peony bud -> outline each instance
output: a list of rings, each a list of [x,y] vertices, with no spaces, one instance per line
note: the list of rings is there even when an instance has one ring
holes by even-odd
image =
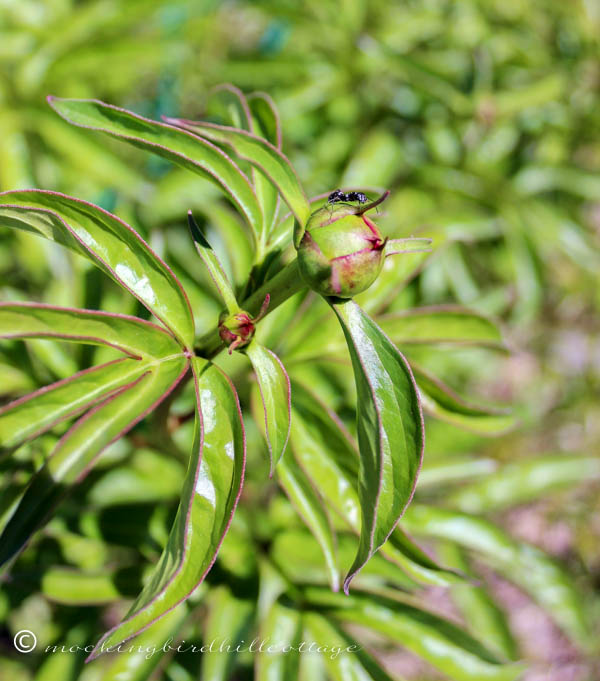
[[[236,313],[223,312],[219,318],[218,329],[220,337],[228,347],[229,355],[235,350],[242,348],[248,345],[254,336],[256,323],[265,316],[270,300],[270,295],[267,295],[257,316],[253,319],[247,311],[241,310]]]
[[[297,224],[294,238],[301,276],[312,289],[325,296],[333,296],[343,298],[350,298],[370,287],[381,271],[385,257],[384,250],[386,241],[381,235],[377,227],[364,213],[385,199],[389,193],[385,193],[381,199],[366,206],[355,206],[348,203],[329,204],[315,211],[309,219],[303,233]]]

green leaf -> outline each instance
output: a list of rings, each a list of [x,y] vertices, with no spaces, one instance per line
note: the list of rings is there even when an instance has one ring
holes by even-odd
[[[434,399],[423,389],[420,393],[421,403],[424,411],[434,417],[440,420],[476,434],[490,437],[499,435],[507,432],[514,428],[517,422],[515,416],[510,414],[500,414],[478,413],[464,414],[465,408],[463,404],[459,412],[456,408],[449,409]]]
[[[204,236],[198,225],[194,219],[191,211],[188,211],[188,222],[192,235],[196,249],[206,267],[230,314],[237,314],[240,310],[235,294],[226,274],[219,260],[210,244]]]
[[[281,152],[282,146],[282,137],[279,116],[273,100],[266,93],[253,93],[246,98],[251,114],[251,132],[264,138]],[[269,181],[261,172],[255,169],[253,173],[254,182],[258,198],[263,210],[265,229],[265,234],[268,238],[275,225],[279,207],[279,194],[276,186]]]
[[[271,545],[270,554],[273,561],[292,584],[309,584],[330,586],[330,575],[323,557],[323,552],[316,539],[304,529],[290,529],[277,533]],[[378,590],[388,585],[408,591],[418,585],[392,562],[387,560],[382,552],[378,552],[368,562],[355,579],[356,588],[367,590]],[[341,564],[350,565],[356,554],[358,543],[358,536],[341,531],[338,535],[336,551]]]
[[[485,477],[458,490],[448,498],[450,504],[465,512],[477,513],[498,511],[513,506],[535,500],[553,491],[600,478],[600,459],[596,457],[584,457],[574,454],[538,457],[534,459],[517,461],[505,465]]]
[[[435,376],[413,362],[411,366],[421,395],[424,393],[447,411],[470,416],[508,416],[508,422],[516,420],[510,416],[510,410],[504,407],[493,405],[486,405],[480,401],[469,400],[456,393],[452,388]]]
[[[165,642],[176,637],[184,622],[188,612],[187,604],[181,604],[168,613],[160,620],[154,623],[137,637],[132,651],[125,654],[114,655],[114,661],[107,667],[102,669],[102,681],[147,681],[158,664],[164,661],[164,656],[161,649]]]
[[[71,342],[96,345],[105,345],[116,349],[135,359],[159,359],[172,355],[181,353],[181,348],[171,335],[158,325],[127,315],[90,310],[66,308],[36,303],[0,303],[0,338],[9,339],[25,339],[32,338],[59,339]]]
[[[316,490],[312,486],[310,481],[292,457],[287,457],[280,461],[277,469],[279,482],[289,498],[321,547],[328,571],[331,589],[335,591],[339,590],[339,572],[336,557],[336,541],[329,517]]]
[[[387,539],[412,498],[424,449],[424,426],[418,394],[412,373],[405,359],[371,319],[352,300],[342,303],[332,304],[344,331],[352,361],[357,389],[357,426],[360,457],[359,488],[362,521],[360,546],[356,559],[343,583],[346,593],[353,577],[373,554]]]
[[[66,567],[51,567],[44,572],[41,582],[41,592],[50,600],[61,604],[73,606],[100,605],[117,601],[123,596],[115,584],[114,576],[105,572],[99,573],[90,573]]]
[[[196,122],[179,119],[165,118],[166,121],[220,144],[224,144],[232,149],[238,157],[250,163],[259,169],[278,190],[300,224],[304,226],[310,215],[310,205],[293,167],[280,150],[269,142],[245,131],[226,126],[221,126],[200,121]]]
[[[247,100],[251,113],[253,119],[254,127],[259,129],[260,134],[279,150],[282,148],[282,135],[280,118],[275,104],[271,97],[266,93],[262,92],[254,92],[247,95]]]
[[[479,554],[484,560],[501,574],[519,586],[541,605],[557,623],[575,642],[584,647],[590,644],[588,621],[578,590],[562,567],[536,547],[514,540],[498,527],[481,518],[450,510],[415,504],[404,517],[403,523],[413,534],[452,541]]]
[[[128,383],[147,369],[147,364],[133,359],[122,358],[78,373],[71,377],[40,389],[0,408],[0,449],[16,447],[26,440],[34,438],[67,419],[75,416],[104,397]]]
[[[275,602],[268,612],[260,630],[260,639],[268,641],[268,645],[273,646],[273,652],[264,652],[255,656],[255,681],[297,681],[298,676],[299,656],[297,649],[300,645],[301,625],[300,614],[298,610],[284,605],[279,602]]]
[[[224,536],[227,531],[241,492],[245,463],[245,436],[236,392],[230,381],[218,368],[197,356],[192,360],[197,402],[197,417],[193,449],[177,515],[166,547],[151,577],[122,622],[104,635],[88,659],[96,658],[107,647],[128,640],[189,596],[203,580],[212,566]]]
[[[504,664],[480,643],[451,622],[425,610],[403,602],[370,595],[354,595],[344,598],[337,594],[326,593],[316,587],[309,587],[304,592],[308,602],[327,608],[326,614],[341,623],[355,623],[379,633],[423,658],[456,681],[513,681],[521,676],[524,667],[514,664]]]
[[[255,234],[260,233],[263,219],[256,196],[248,179],[231,159],[213,144],[180,128],[150,120],[120,108],[112,106],[96,100],[79,100],[48,97],[49,104],[60,116],[73,125],[92,130],[102,132],[140,148],[146,149],[172,162],[196,173],[216,184],[228,195],[239,208]]]
[[[337,515],[342,518],[349,528],[359,534],[361,522],[361,513],[356,481],[359,467],[358,450],[337,416],[311,392],[296,381],[293,384],[293,415],[291,433],[291,444],[295,457],[315,488]],[[389,541],[381,547],[381,554],[403,572],[396,577],[402,585],[406,582],[405,573],[423,584],[447,585],[458,580],[455,574],[439,566],[421,551],[418,546],[397,527]],[[347,554],[340,553],[341,564],[349,564],[344,561]]]
[[[308,612],[303,616],[303,620],[312,640],[324,650],[320,653],[325,663],[329,677],[334,681],[393,681],[391,677],[379,666],[377,662],[366,653],[361,645],[344,632],[327,618],[317,613]]]
[[[518,659],[517,646],[510,630],[506,615],[494,600],[482,582],[481,576],[474,571],[470,561],[462,548],[453,543],[445,542],[438,547],[438,553],[446,563],[474,577],[475,583],[454,584],[448,593],[462,614],[468,630],[493,650],[506,659],[513,660]]]
[[[425,307],[378,316],[378,322],[382,329],[397,345],[418,344],[434,344],[475,345],[505,350],[506,348],[501,331],[493,320],[481,314],[463,307],[447,305],[447,306]]]
[[[289,378],[279,358],[270,350],[253,340],[248,346],[245,351],[251,362],[256,376],[264,411],[265,434],[269,450],[270,460],[270,474],[272,475],[275,467],[283,455],[289,438],[291,417],[291,394]]]
[[[208,648],[208,654],[202,654],[200,678],[215,681],[227,681],[230,677],[238,657],[235,648],[247,638],[247,634],[251,624],[253,612],[253,603],[248,600],[236,597],[225,585],[212,589],[206,600],[208,608],[208,616],[204,632],[204,640]]]
[[[104,448],[118,439],[166,397],[181,379],[187,370],[187,359],[180,355],[166,359],[161,363],[147,364],[144,373],[107,397],[79,419],[61,439],[47,461],[32,479],[0,537],[0,565],[4,564],[18,554],[35,531],[45,523],[56,505],[66,493],[70,486],[80,481],[89,471]]]
[[[159,319],[165,324],[186,347],[193,347],[194,331],[193,316],[185,293],[180,284],[166,264],[159,258],[132,228],[115,216],[92,204],[57,193],[37,190],[0,193],[0,225],[6,225],[29,231],[61,244],[86,257],[137,298]]]

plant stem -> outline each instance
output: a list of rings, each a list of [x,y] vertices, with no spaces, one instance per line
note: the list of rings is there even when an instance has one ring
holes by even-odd
[[[274,310],[292,296],[306,286],[300,274],[296,258],[277,274],[266,282],[256,291],[241,303],[241,307],[252,316],[256,316],[259,312],[267,294],[271,296],[269,306],[264,316]],[[196,354],[205,358],[210,359],[218,354],[225,346],[219,335],[217,326],[209,332],[200,338],[195,348]]]

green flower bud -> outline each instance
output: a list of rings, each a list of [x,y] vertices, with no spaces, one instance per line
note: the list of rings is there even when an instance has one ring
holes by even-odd
[[[382,269],[385,258],[384,250],[386,241],[381,235],[377,227],[364,213],[387,197],[387,192],[380,200],[365,207],[356,206],[346,203],[327,205],[315,211],[309,219],[303,232],[297,224],[294,240],[301,276],[312,289],[325,296],[349,298],[367,289],[375,280]]]

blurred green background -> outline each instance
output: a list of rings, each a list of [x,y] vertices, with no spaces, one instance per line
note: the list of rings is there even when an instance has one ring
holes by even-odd
[[[244,90],[263,90],[272,96],[282,115],[284,147],[310,196],[341,188],[388,188],[393,192],[379,221],[393,234],[433,236],[435,252],[427,267],[392,307],[460,303],[503,320],[513,353],[493,362],[485,352],[453,350],[426,357],[428,365],[451,384],[513,405],[522,425],[512,433],[487,439],[436,421],[428,424],[427,459],[433,464],[453,458],[505,464],[542,454],[598,455],[600,441],[600,286],[600,5],[594,0],[330,1],[326,0],[235,2],[136,0],[0,0],[0,190],[30,187],[54,189],[92,201],[126,218],[161,252],[178,253],[177,230],[189,207],[219,219],[215,190],[201,180],[156,159],[68,126],[46,106],[45,95],[98,98],[156,119],[163,115],[202,116],[209,89],[227,81]],[[571,471],[551,482],[539,480],[540,493],[495,504],[493,518],[516,536],[538,545],[565,563],[587,599],[600,584],[600,504],[595,483],[577,477],[598,478],[598,468],[584,476]],[[120,295],[111,300],[96,274],[80,264],[66,264],[65,253],[24,234],[0,231],[0,297],[94,306],[102,296],[103,306],[130,312]],[[593,681],[595,661],[574,650],[543,612],[505,582],[492,583],[531,666],[527,681]],[[50,641],[66,616],[42,599],[28,598],[15,610],[4,600],[0,606],[6,624],[4,650],[11,651],[11,632],[33,615],[48,625]],[[36,387],[30,371],[17,369],[9,346],[0,347],[1,392],[4,397]],[[73,360],[47,345],[38,345],[49,380],[71,374]],[[413,679],[437,678],[400,650],[388,652],[390,667]],[[15,658],[5,668],[12,679],[32,679],[28,667]],[[463,510],[485,512],[465,496],[455,503]],[[435,498],[439,491],[431,478],[423,494]],[[212,320],[217,308],[210,308],[204,319]]]

